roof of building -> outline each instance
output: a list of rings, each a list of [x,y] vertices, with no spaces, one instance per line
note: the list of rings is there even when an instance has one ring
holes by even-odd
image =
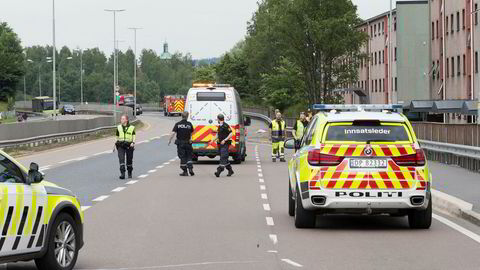
[[[387,11],[387,12],[382,13],[373,17],[367,19],[362,22],[359,26],[363,26],[374,21],[376,21],[384,17],[389,16],[390,12],[391,11]],[[396,14],[396,9],[393,9],[392,12],[392,14]]]

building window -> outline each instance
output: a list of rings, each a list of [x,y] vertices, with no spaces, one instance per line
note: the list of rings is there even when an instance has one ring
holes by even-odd
[[[394,50],[394,60],[397,61],[397,47],[395,47]]]
[[[374,60],[375,58],[374,62],[376,66],[377,64],[377,52],[375,52]]]
[[[466,56],[467,55],[463,54],[463,75],[466,75]]]
[[[398,18],[394,17],[394,31],[396,31],[397,27],[397,19]]]
[[[374,26],[374,35],[376,38],[377,27],[376,23]]]
[[[448,57],[446,60],[446,76],[449,77],[450,75],[449,68],[450,70],[450,66],[449,64],[450,60]]]
[[[397,78],[396,76],[395,78],[395,92],[397,92],[398,91]]]
[[[460,55],[458,55],[457,58],[457,76],[460,76],[461,74],[461,65],[460,60],[461,62],[460,57]]]
[[[457,32],[460,31],[460,12],[457,12]]]
[[[375,92],[377,92],[377,80],[375,80]]]
[[[436,23],[432,22],[431,33],[431,39],[434,40],[435,38],[435,24]]]
[[[455,32],[454,31],[454,14],[451,14],[451,18],[450,16],[451,20],[451,33]]]
[[[373,26],[370,26],[370,37],[372,40],[373,36]]]
[[[382,63],[385,63],[385,51],[382,51]]]
[[[440,78],[440,63],[438,59],[437,62],[437,70],[436,68],[437,72],[437,80],[441,79]]]
[[[438,40],[439,37],[439,22],[437,19],[436,24],[436,36]]]
[[[432,74],[432,79],[435,80],[436,78],[436,72],[434,72]],[[435,61],[433,61],[432,64],[432,69],[435,71],[435,67],[436,69],[435,65]]]
[[[463,9],[462,12],[462,28],[465,29],[465,9]]]
[[[450,17],[446,16],[446,35],[448,35],[449,31],[449,18]]]
[[[455,58],[453,57],[451,57],[451,77],[454,77],[455,75]]]
[[[475,25],[478,25],[478,12],[479,14],[478,9],[478,5],[476,2],[475,7],[475,11],[477,11],[474,16]]]
[[[479,63],[478,52],[479,51],[475,52],[475,73],[478,73],[479,71]]]

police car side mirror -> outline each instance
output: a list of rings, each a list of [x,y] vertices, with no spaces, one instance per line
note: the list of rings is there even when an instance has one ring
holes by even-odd
[[[285,141],[284,147],[287,149],[295,149],[295,140],[293,139],[289,139]]]
[[[44,175],[39,171],[39,165],[35,163],[31,163],[27,178],[27,184],[39,183],[44,179]]]
[[[246,126],[250,126],[251,124],[251,118],[247,116],[245,119],[244,124]]]

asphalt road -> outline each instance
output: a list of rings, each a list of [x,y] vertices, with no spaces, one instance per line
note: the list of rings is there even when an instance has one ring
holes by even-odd
[[[234,166],[235,176],[216,178],[213,174],[218,163],[203,158],[195,167],[196,177],[180,177],[174,147],[166,147],[167,139],[165,135],[171,128],[174,120],[151,114],[141,118],[152,126],[138,135],[141,144],[137,146],[134,163],[136,178],[132,181],[119,181],[116,157],[111,151],[113,140],[109,139],[48,152],[22,159],[22,161],[38,160],[50,166],[46,169],[47,177],[62,186],[72,189],[80,198],[83,206],[93,206],[85,211],[85,247],[81,250],[76,269],[330,269],[480,269],[480,228],[457,220],[447,219],[437,214],[431,230],[409,230],[406,218],[357,216],[317,217],[317,228],[308,230],[295,229],[292,218],[287,213],[288,180],[286,164],[270,162],[270,146],[263,141],[269,136],[257,130],[267,130],[263,123],[255,121],[249,131],[248,157],[245,164]],[[34,269],[32,263],[8,264],[8,269]]]

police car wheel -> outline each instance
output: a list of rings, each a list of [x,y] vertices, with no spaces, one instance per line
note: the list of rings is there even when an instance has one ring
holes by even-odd
[[[299,190],[300,190],[297,186],[295,201],[295,214],[294,212],[295,224],[296,228],[314,228],[315,226],[316,220],[316,216],[315,212],[308,211],[303,208],[301,196]]]
[[[72,217],[65,213],[60,213],[53,224],[47,244],[47,251],[43,258],[35,260],[35,264],[39,270],[71,270],[75,265],[78,256],[77,237],[77,229],[76,224]]]
[[[289,195],[288,202],[288,207],[289,205],[288,211],[290,216],[295,216],[295,200],[293,198],[293,193],[292,191],[290,179],[289,180],[289,192],[288,197]]]
[[[427,209],[423,210],[417,210],[411,211],[408,215],[408,219],[410,228],[415,229],[429,229],[431,225],[432,221],[432,200],[430,197],[429,203]]]

